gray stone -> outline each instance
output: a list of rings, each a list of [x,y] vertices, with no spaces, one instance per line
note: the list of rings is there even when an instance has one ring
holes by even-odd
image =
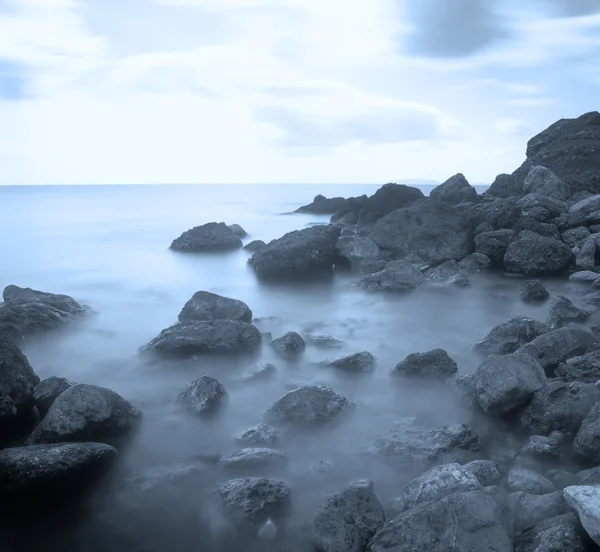
[[[479,405],[475,381],[475,376],[471,374],[460,375],[456,374],[448,380],[459,404],[462,406],[475,410],[479,410]]]
[[[600,195],[596,194],[591,196],[586,197],[572,204],[566,217],[566,224],[571,227],[578,226],[587,226],[591,227],[597,225],[600,221]]]
[[[600,464],[600,403],[596,403],[591,409],[583,421],[577,433],[573,442],[573,452],[581,459],[589,463]]]
[[[198,226],[186,231],[171,243],[170,248],[175,251],[196,252],[227,251],[242,248],[242,240],[223,222],[211,222],[203,225]]]
[[[427,269],[424,273],[427,279],[436,282],[441,282],[463,286],[470,284],[470,278],[466,269],[461,268],[455,260],[451,260],[443,263],[434,268]]]
[[[379,291],[407,291],[415,288],[421,285],[425,280],[423,273],[412,264],[406,261],[401,260],[388,263],[385,268],[381,271],[365,277],[357,285],[362,288]]]
[[[286,457],[283,452],[265,447],[248,447],[223,456],[219,460],[217,465],[223,469],[230,471],[244,472],[245,471],[268,470],[279,469],[286,465],[287,461]]]
[[[500,474],[495,463],[489,460],[475,460],[464,465],[463,468],[471,472],[484,487],[498,485],[500,481]]]
[[[307,205],[302,206],[294,212],[298,213],[325,214],[332,214],[332,215],[341,211],[353,211],[358,212],[366,204],[368,197],[365,195],[358,197],[345,198],[339,197],[328,198],[320,194],[315,196],[312,203]]]
[[[510,243],[504,257],[504,266],[507,271],[528,275],[540,275],[560,273],[574,264],[574,256],[570,248],[559,240],[534,234],[528,234],[527,236]]]
[[[457,373],[458,369],[456,362],[450,358],[445,350],[441,349],[436,349],[421,353],[414,353],[409,355],[402,361],[395,366],[390,372],[391,375],[406,377],[445,380],[451,377]]]
[[[535,193],[561,201],[565,201],[569,199],[571,195],[571,191],[566,183],[549,169],[540,165],[536,165],[531,168],[524,182],[523,190],[525,194]]]
[[[217,379],[207,376],[202,376],[187,385],[177,397],[177,401],[183,405],[188,411],[201,416],[214,416],[227,404],[229,396],[223,385]]]
[[[579,484],[584,485],[600,485],[600,466],[596,466],[596,467],[585,470],[580,471],[577,475],[578,481],[575,485]]]
[[[306,347],[306,344],[303,338],[296,332],[289,332],[284,335],[271,341],[271,346],[277,355],[285,359],[296,359],[302,355]]]
[[[267,244],[262,240],[253,240],[246,244],[243,248],[248,251],[252,253],[254,253],[264,248]]]
[[[586,552],[587,548],[580,521],[575,513],[569,513],[542,521],[531,528],[517,535],[515,539],[515,552]]]
[[[561,238],[565,244],[572,248],[581,246],[581,245],[590,235],[589,229],[583,226],[579,226],[581,227],[572,228],[565,231],[561,234]]]
[[[549,328],[544,324],[536,320],[525,317],[515,317],[496,326],[485,336],[473,346],[473,350],[486,354],[508,354],[513,353],[522,346],[532,341],[538,337],[548,332]]]
[[[486,191],[484,195],[488,196],[502,198],[506,198],[518,196],[520,197],[523,192],[523,183],[517,180],[513,175],[507,174],[498,174],[494,181]]]
[[[459,262],[458,265],[460,268],[469,271],[478,271],[487,269],[491,267],[492,263],[489,257],[482,253],[475,252],[468,255]]]
[[[549,436],[535,435],[530,436],[527,444],[522,449],[521,454],[542,460],[547,459],[556,459],[561,457],[564,451],[564,444],[565,438],[563,433],[559,431],[552,431]]]
[[[513,468],[513,469],[509,471],[507,481],[508,487],[511,492],[522,491],[530,494],[541,495],[551,493],[556,490],[552,482],[540,474],[532,470],[526,469]]]
[[[33,393],[34,402],[41,416],[45,416],[50,407],[59,395],[64,391],[70,388],[73,384],[66,379],[53,376],[42,381],[35,386]]]
[[[532,494],[521,491],[510,493],[510,501],[513,514],[515,532],[519,532],[533,527],[544,520],[568,513],[570,509],[563,497],[562,491],[557,491],[541,495]]]
[[[239,300],[233,299],[204,291],[200,291],[195,293],[189,301],[184,306],[178,317],[180,322],[197,321],[232,320],[238,320],[250,323],[252,320],[252,312],[246,303]]]
[[[541,303],[547,300],[551,296],[540,280],[534,279],[532,280],[528,280],[521,288],[520,293],[520,297],[523,302],[532,304]]]
[[[229,224],[231,225],[227,225],[230,230],[234,232],[234,234],[240,238],[244,238],[244,237],[248,236],[248,233],[244,230],[242,226],[238,224]]]
[[[563,494],[566,501],[578,514],[582,525],[587,533],[597,545],[600,545],[600,486],[572,486],[564,489]]]
[[[550,309],[546,323],[552,330],[557,329],[570,322],[584,322],[589,318],[590,313],[582,309],[577,307],[566,297],[560,295],[554,298],[550,306]]]
[[[458,173],[450,178],[446,181],[433,189],[430,194],[430,198],[450,204],[455,205],[466,202],[472,202],[477,200],[477,191],[469,183],[462,173]]]
[[[343,347],[344,342],[329,335],[306,335],[306,341],[312,346],[324,349],[335,349]]]
[[[484,254],[490,259],[493,265],[502,265],[506,251],[509,245],[513,240],[516,234],[515,230],[509,229],[500,229],[496,230],[483,232],[477,234],[474,239],[475,249],[477,253]]]
[[[598,235],[592,235],[583,242],[576,254],[575,263],[575,268],[580,271],[594,271],[597,263],[596,263],[598,248]]]
[[[358,224],[359,228],[370,228],[379,220],[386,215],[398,209],[406,207],[418,200],[424,198],[422,191],[417,188],[404,185],[390,183],[381,187],[376,193],[369,197],[363,208],[359,211]]]
[[[348,355],[331,358],[323,361],[319,363],[319,366],[327,368],[334,368],[343,372],[356,373],[365,373],[372,372],[375,368],[376,361],[374,356],[369,352],[365,351]]]
[[[568,206],[565,202],[537,193],[531,193],[524,196],[517,202],[517,206],[521,209],[522,216],[543,222],[547,222],[552,220],[564,213],[568,210]]]
[[[340,261],[349,266],[354,270],[358,270],[366,264],[381,259],[381,253],[378,246],[367,236],[354,235],[352,236],[341,236],[338,240],[335,247]]]
[[[555,376],[560,378],[565,382],[578,381],[584,383],[594,383],[600,379],[600,350],[597,349],[585,354],[567,359],[565,363],[559,364],[555,372]]]
[[[242,432],[236,436],[236,442],[247,447],[253,446],[258,447],[266,447],[275,445],[279,442],[280,432],[266,423],[260,423]]]
[[[570,275],[569,280],[577,282],[590,283],[594,282],[600,278],[600,274],[589,270],[585,270],[583,271],[579,271],[574,273]]]

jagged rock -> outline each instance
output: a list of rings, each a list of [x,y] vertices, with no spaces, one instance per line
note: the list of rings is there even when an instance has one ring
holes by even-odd
[[[234,452],[221,457],[216,465],[230,471],[254,471],[264,469],[278,469],[283,467],[288,462],[283,452],[269,448],[261,447],[249,447]]]
[[[475,229],[475,233],[478,234],[502,229],[521,230],[520,220],[522,219],[520,208],[517,205],[518,198],[512,197],[510,198],[497,198],[490,202],[469,204],[465,206],[468,210],[470,222]]]
[[[541,521],[532,528],[518,534],[515,538],[515,552],[586,552],[587,548],[580,521],[575,513],[568,513]]]
[[[520,293],[520,297],[523,302],[535,304],[536,303],[540,303],[545,301],[551,296],[540,280],[534,279],[532,280],[528,280],[521,288]]]
[[[408,356],[391,370],[390,374],[394,376],[410,377],[445,380],[451,377],[457,373],[458,369],[456,362],[450,358],[445,350],[441,349],[435,349],[422,353],[414,353]]]
[[[559,295],[552,301],[548,317],[546,324],[553,330],[562,327],[565,323],[574,322],[584,322],[589,318],[590,313],[582,309],[575,306],[568,298]]]
[[[302,206],[294,212],[298,213],[325,214],[334,214],[343,211],[353,211],[358,212],[366,204],[368,197],[364,195],[358,197],[344,198],[340,197],[328,198],[320,194],[315,196],[312,203],[307,205]]]
[[[367,236],[354,235],[352,236],[341,236],[338,240],[335,246],[340,262],[347,265],[354,270],[358,270],[367,264],[381,259],[381,253],[378,246]]]
[[[192,252],[226,251],[242,248],[242,242],[239,236],[223,222],[218,223],[211,222],[203,225],[198,226],[186,231],[171,243],[170,249],[177,251]]]
[[[555,375],[566,382],[577,381],[584,383],[594,383],[600,379],[600,350],[594,350],[583,355],[570,358],[556,368]]]
[[[424,282],[425,278],[422,272],[411,263],[403,260],[388,263],[383,270],[368,276],[359,281],[357,285],[362,288],[379,291],[407,291],[415,288],[419,286]]]
[[[564,202],[570,198],[571,192],[568,186],[565,182],[549,169],[541,165],[535,165],[530,170],[525,179],[523,187],[523,193],[528,194],[535,193]]]
[[[252,253],[254,253],[264,248],[267,244],[262,240],[253,240],[246,244],[243,248],[248,251]]]
[[[306,347],[306,344],[303,338],[296,332],[289,332],[284,335],[272,341],[271,346],[277,355],[283,358],[290,359],[297,359],[304,351]]]
[[[73,384],[66,379],[53,376],[42,381],[35,386],[33,394],[34,403],[42,417],[45,416],[50,407],[59,395],[64,391],[70,388]]]
[[[596,403],[591,409],[581,424],[573,442],[573,452],[581,459],[587,462],[596,464],[600,464],[600,403]]]
[[[266,447],[275,445],[279,442],[280,432],[266,423],[259,423],[236,436],[236,442],[247,447]]]
[[[475,249],[477,253],[484,254],[489,257],[493,265],[499,266],[503,264],[503,260],[507,249],[509,245],[513,240],[516,234],[515,230],[507,229],[501,229],[497,230],[483,232],[476,235],[474,241]]]
[[[496,197],[500,198],[519,197],[523,194],[523,188],[522,181],[517,181],[513,175],[507,174],[498,174],[494,181],[485,193],[486,196]]]
[[[533,527],[544,520],[568,513],[570,509],[568,505],[564,500],[562,491],[557,491],[541,495],[532,494],[521,491],[510,493],[510,501],[513,514],[515,532],[519,532]]]
[[[207,376],[202,376],[187,385],[177,397],[177,401],[183,405],[188,411],[201,416],[214,416],[227,404],[229,396],[223,385],[217,379]]]
[[[252,320],[252,312],[246,303],[239,300],[233,299],[204,291],[200,291],[195,293],[185,305],[178,316],[179,322],[198,321],[231,320],[239,320],[250,323]]]
[[[581,246],[584,241],[591,235],[589,229],[583,226],[567,229],[561,235],[563,242],[572,248]]]
[[[358,224],[359,228],[370,228],[379,220],[386,215],[398,209],[406,207],[425,196],[418,188],[390,183],[381,187],[374,195],[370,196],[364,206],[360,211],[358,219]]]
[[[466,202],[472,202],[477,200],[477,191],[469,183],[462,173],[458,173],[447,180],[443,183],[433,189],[430,194],[430,198],[450,204],[455,205]]]
[[[563,494],[566,501],[578,514],[582,525],[587,533],[597,545],[600,545],[600,486],[572,486],[564,489]]]
[[[471,472],[484,487],[498,485],[500,481],[500,474],[495,463],[488,460],[475,460],[464,465],[463,468]]]
[[[330,223],[335,223],[341,225],[348,225],[354,226],[358,223],[359,213],[353,210],[344,209],[332,215],[330,219]],[[344,231],[342,231],[342,235],[344,235]],[[353,230],[353,235],[355,232]]]
[[[512,492],[521,491],[531,494],[540,495],[551,493],[556,490],[551,481],[534,471],[526,469],[513,468],[513,469],[509,471],[507,481],[509,490]]]
[[[240,238],[244,238],[244,237],[248,236],[248,233],[244,230],[242,226],[238,224],[231,224],[227,227],[231,230]]]
[[[357,353],[328,359],[319,363],[320,367],[334,368],[345,372],[354,373],[361,373],[372,372],[375,368],[376,361],[374,356],[369,352],[365,351]]]
[[[470,284],[470,279],[467,271],[459,266],[459,265],[454,259],[443,263],[434,268],[430,268],[424,272],[425,276],[429,280],[464,286]]]
[[[457,264],[462,269],[469,271],[478,271],[490,268],[493,265],[490,259],[486,254],[476,252],[468,255]]]
[[[507,271],[530,275],[539,275],[559,273],[574,264],[574,257],[570,248],[563,242],[531,233],[510,243],[504,257],[504,265]]]
[[[473,346],[473,350],[486,354],[496,354],[500,355],[513,353],[522,346],[532,341],[538,337],[548,332],[549,328],[544,324],[533,319],[525,317],[515,317],[496,326],[485,336]]]

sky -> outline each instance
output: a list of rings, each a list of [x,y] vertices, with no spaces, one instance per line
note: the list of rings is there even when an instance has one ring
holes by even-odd
[[[380,183],[418,178],[442,181],[460,171],[473,183],[490,183],[498,173],[514,171],[524,159],[527,140],[556,120],[598,109],[600,102],[600,0],[0,0],[0,184],[230,183]]]

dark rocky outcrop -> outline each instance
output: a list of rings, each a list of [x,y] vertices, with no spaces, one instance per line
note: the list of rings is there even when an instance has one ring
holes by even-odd
[[[477,201],[477,191],[469,183],[462,173],[458,173],[432,190],[429,197],[433,199],[447,203],[452,205],[456,205],[461,203]]]
[[[485,336],[474,345],[473,349],[478,352],[485,354],[495,354],[500,355],[513,353],[522,346],[530,342],[549,331],[547,326],[536,320],[525,317],[515,317],[496,326]]]
[[[491,268],[492,264],[491,259],[486,255],[482,253],[475,252],[468,255],[460,261],[459,260],[458,266],[463,269],[469,271],[478,271],[486,269]]]
[[[547,300],[550,296],[550,294],[546,288],[540,280],[534,279],[532,280],[528,280],[521,288],[520,293],[520,297],[523,302],[532,304],[541,303]]]
[[[74,385],[65,378],[51,377],[41,381],[35,386],[33,394],[34,403],[42,417],[45,416],[50,407],[60,394]]]
[[[458,369],[456,362],[450,358],[447,352],[442,349],[435,349],[421,353],[414,353],[409,355],[402,361],[395,366],[390,372],[391,375],[404,377],[445,380],[457,373]]]
[[[484,460],[480,459],[464,464],[463,468],[471,472],[484,487],[498,485],[501,477],[497,467],[495,463],[489,460]]]
[[[243,248],[248,251],[252,253],[254,253],[264,248],[267,244],[262,240],[253,240],[246,244]]]
[[[584,232],[581,228],[589,227],[600,223],[600,194],[596,194],[585,198],[572,204],[569,208],[568,211],[561,221],[563,226],[570,228],[572,233],[576,229],[579,242],[575,245],[580,245],[581,240],[584,236]],[[589,229],[588,234],[589,237]]]
[[[515,230],[507,229],[501,229],[480,233],[475,236],[474,243],[476,252],[483,254],[489,257],[494,266],[502,266],[505,254],[509,245],[513,240],[516,234]]]
[[[341,236],[336,243],[336,249],[338,257],[338,264],[345,264],[354,270],[359,270],[364,266],[369,263],[380,260],[381,253],[377,245],[367,236],[354,235],[352,236]]]
[[[561,234],[561,238],[565,244],[572,248],[581,246],[581,245],[590,235],[589,229],[583,226],[579,226],[565,231]]]
[[[368,197],[364,195],[358,197],[346,198],[338,197],[328,198],[320,194],[315,196],[312,203],[307,205],[302,206],[294,212],[298,213],[325,214],[334,214],[343,211],[350,211],[359,212],[367,202]]]
[[[553,238],[546,237],[533,233],[528,234],[514,241],[509,244],[504,257],[504,265],[507,271],[530,275],[540,275],[560,273],[574,264],[574,256],[570,248],[562,242]]]
[[[215,415],[227,404],[229,396],[224,386],[217,380],[209,376],[202,376],[186,386],[177,397],[177,401],[183,405],[189,411],[195,414],[206,417]]]
[[[186,231],[171,243],[170,249],[177,251],[190,252],[206,252],[227,251],[242,248],[242,242],[239,236],[223,222],[211,222],[203,225],[198,226]]]
[[[517,201],[517,205],[521,210],[522,217],[533,219],[540,222],[549,222],[566,212],[568,208],[567,203],[539,193],[529,193]]]
[[[361,352],[332,358],[320,362],[319,366],[326,368],[333,368],[348,373],[371,373],[375,368],[376,361],[374,356],[368,351]]]
[[[244,228],[241,225],[237,224],[231,224],[227,226],[229,227],[228,228],[236,234],[239,238],[243,238],[248,236],[248,234]]]
[[[418,200],[423,198],[424,194],[418,188],[402,185],[392,183],[388,183],[380,188],[375,194],[369,197],[365,205],[361,210],[357,221],[359,228],[370,228],[380,219],[391,212],[408,206]]]
[[[537,194],[563,202],[569,199],[571,195],[571,191],[565,182],[549,169],[544,166],[536,165],[531,168],[524,181],[523,190],[524,194]]]
[[[422,271],[409,261],[401,260],[387,263],[384,269],[371,275],[366,276],[356,284],[361,288],[376,291],[382,291],[399,292],[412,290],[424,283],[425,277]]]
[[[464,286],[470,284],[470,278],[467,270],[463,268],[454,260],[450,260],[441,264],[436,267],[425,270],[424,274],[427,279],[434,282]]]
[[[290,360],[296,360],[302,355],[306,347],[306,343],[302,337],[296,332],[291,331],[280,337],[275,339],[271,342],[271,346],[276,354],[282,358]]]
[[[590,316],[590,312],[587,311],[575,306],[568,298],[559,295],[552,300],[546,324],[552,329],[557,329],[571,322],[585,322]]]
[[[600,546],[600,486],[571,486],[564,489],[563,494],[566,501],[578,514],[583,527],[595,544]]]
[[[252,320],[252,312],[246,303],[239,300],[229,298],[205,291],[200,291],[195,293],[189,301],[185,304],[178,317],[180,322],[197,321],[230,320],[239,320],[250,323]]]

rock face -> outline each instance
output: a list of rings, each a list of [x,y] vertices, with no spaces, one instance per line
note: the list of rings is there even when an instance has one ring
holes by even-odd
[[[60,394],[74,385],[65,378],[51,377],[41,381],[35,386],[33,394],[34,403],[42,417],[45,416],[50,407]]]
[[[246,303],[239,300],[229,298],[205,291],[200,291],[195,293],[189,301],[184,306],[178,317],[180,322],[199,321],[230,320],[238,320],[250,323],[252,320],[252,312]]]
[[[514,411],[528,403],[535,392],[543,388],[546,384],[546,376],[542,367],[536,360],[525,354],[514,353],[509,355],[491,355],[478,367],[475,376],[479,404],[484,412],[494,415],[504,415]]]
[[[377,291],[407,291],[415,288],[421,285],[425,280],[423,273],[409,261],[402,260],[389,262],[382,271],[376,273],[368,276],[359,281],[357,285],[362,288]]]
[[[275,426],[288,426],[311,427],[331,422],[349,413],[354,409],[354,405],[344,396],[333,391],[329,386],[304,386],[287,393],[277,400],[265,413],[265,421]]]
[[[27,288],[23,288],[13,285],[8,285],[4,290],[3,295],[4,303],[0,304],[0,336],[12,340],[17,340],[30,337],[49,330],[54,330],[83,317],[86,313],[85,308],[72,298],[66,295],[48,293]]]
[[[341,228],[334,225],[327,226],[316,226],[291,232],[278,239],[269,242],[267,246],[257,251],[249,261],[259,278],[270,279],[288,279],[301,278],[331,271],[337,259],[336,244],[341,232]]]
[[[285,482],[263,478],[251,477],[252,478],[233,479],[215,489],[214,494],[225,516],[236,530],[244,534],[255,535],[270,518],[276,520],[281,518],[289,510],[291,490]]]
[[[44,499],[50,495],[59,500],[66,494],[73,492],[83,492],[88,484],[94,480],[116,457],[117,451],[109,445],[97,443],[62,443],[58,444],[46,444],[0,450],[0,496],[8,497],[12,500]]]
[[[390,374],[396,376],[444,380],[450,378],[459,371],[456,362],[450,358],[445,350],[441,349],[435,349],[422,353],[415,353],[407,356],[403,361],[399,363],[391,370]]]
[[[30,436],[29,440],[31,444],[93,441],[110,444],[118,441],[129,433],[134,427],[142,413],[116,393],[108,389],[93,385],[83,384],[78,384],[71,387],[59,395],[51,406],[46,415]]]
[[[561,201],[565,201],[569,199],[571,195],[570,189],[565,182],[549,169],[541,165],[537,165],[532,167],[524,181],[523,191],[526,195],[534,193],[546,197]]]
[[[574,263],[574,256],[570,248],[562,242],[555,239],[528,232],[527,235],[510,243],[504,257],[504,265],[507,271],[530,275],[554,274],[565,270]]]
[[[334,214],[338,212],[347,210],[356,212],[360,211],[367,201],[368,198],[365,194],[359,197],[345,198],[340,197],[328,198],[320,194],[315,196],[312,203],[299,208],[294,212],[299,213],[326,214]]]
[[[234,250],[242,247],[242,242],[239,236],[223,222],[218,223],[211,222],[203,225],[198,226],[186,231],[171,243],[170,249],[177,251],[192,252],[210,252]]]
[[[367,228],[371,227],[381,218],[395,210],[406,207],[418,200],[423,198],[424,194],[418,188],[390,183],[381,187],[373,196],[369,197],[359,214],[358,221],[358,226],[362,228]]]
[[[574,513],[569,513],[542,521],[530,529],[517,535],[515,539],[515,552],[549,552],[553,551],[568,552],[586,552],[587,548],[582,528],[577,515]]]
[[[188,410],[193,413],[203,416],[212,416],[216,414],[227,404],[229,396],[223,385],[217,379],[207,376],[203,376],[187,385],[185,389],[178,395],[177,400]]]
[[[590,232],[588,228],[582,226],[580,227],[572,228],[563,232],[561,235],[563,242],[572,248],[574,247],[578,247],[590,236]]]
[[[462,173],[458,173],[450,178],[442,184],[433,189],[430,194],[430,198],[450,204],[455,205],[466,202],[472,202],[477,200],[477,191],[468,182]]]
[[[513,552],[512,522],[509,508],[503,494],[495,486],[479,490],[455,493],[436,501],[413,508],[389,520],[371,541],[368,548],[368,552],[446,552],[453,550],[464,552]]]
[[[385,520],[385,515],[383,507],[373,492],[367,488],[351,486],[346,489],[329,497],[317,512],[314,522],[314,534],[313,541],[314,549],[319,552],[361,552],[365,550],[369,541],[384,524]]]
[[[587,533],[594,541],[598,545],[600,545],[600,486],[572,486],[564,489],[563,494],[566,501],[579,515],[580,520]]]
[[[523,302],[532,304],[541,303],[547,300],[551,296],[540,280],[533,279],[535,280],[528,280],[522,287],[520,291],[520,297]]]
[[[236,471],[240,472],[267,469],[274,469],[283,467],[287,462],[285,455],[280,451],[263,447],[249,447],[234,452],[221,457],[217,464],[221,468],[230,471]]]
[[[580,241],[584,238],[589,236],[589,230],[586,237],[581,229],[576,227],[597,225],[600,221],[600,195],[596,194],[585,198],[571,205],[566,216],[564,218],[564,224],[574,230],[578,230],[578,237]],[[581,245],[579,243],[575,245]]]
[[[517,491],[521,491],[537,495],[541,495],[550,493],[556,490],[551,481],[536,472],[526,469],[514,468],[508,472],[507,482],[509,490],[513,492]]]
[[[591,409],[583,421],[577,433],[573,442],[573,452],[582,459],[590,463],[600,464],[600,403],[596,403]]]
[[[216,320],[212,322],[181,322],[164,330],[154,339],[147,344],[144,349],[165,357],[176,358],[184,358],[202,354],[236,354],[252,352],[259,348],[262,340],[260,331],[253,325],[237,320]]]
[[[515,317],[496,326],[485,336],[474,345],[472,349],[485,354],[495,354],[499,355],[512,353],[527,343],[548,332],[549,328],[544,324],[533,319],[525,317]]]
[[[507,248],[514,238],[516,233],[513,229],[500,229],[498,230],[488,231],[479,233],[475,236],[474,243],[476,252],[483,254],[489,257],[493,265],[498,266],[502,265]]]
[[[336,248],[337,254],[341,262],[345,262],[354,270],[359,270],[366,264],[381,259],[381,253],[377,245],[367,236],[354,235],[352,236],[341,236],[336,243]]]
[[[306,344],[303,338],[296,332],[289,332],[284,335],[272,341],[271,346],[277,355],[286,359],[296,359],[302,355],[306,347]]]
[[[375,368],[376,361],[374,356],[370,352],[365,351],[357,353],[343,356],[340,356],[325,360],[319,363],[320,367],[333,368],[350,373],[363,373],[372,372]]]
[[[368,235],[381,249],[391,251],[398,259],[412,253],[416,254],[429,263],[441,263],[448,260],[459,260],[474,251],[473,232],[469,221],[465,215],[454,207],[442,202],[429,199],[422,199],[409,206],[392,212],[379,220]]]
[[[514,521],[514,529],[516,533],[533,527],[545,520],[553,518],[557,516],[569,513],[569,508],[563,497],[563,492],[557,491],[541,495],[536,495],[520,491],[510,493],[510,500]]]
[[[598,155],[600,144],[600,113],[594,111],[573,119],[561,119],[530,140],[527,145],[527,159],[523,164],[514,174],[517,181],[523,181],[531,168],[536,165],[541,165],[551,170],[567,184],[571,192],[585,191],[600,193],[600,161]]]

